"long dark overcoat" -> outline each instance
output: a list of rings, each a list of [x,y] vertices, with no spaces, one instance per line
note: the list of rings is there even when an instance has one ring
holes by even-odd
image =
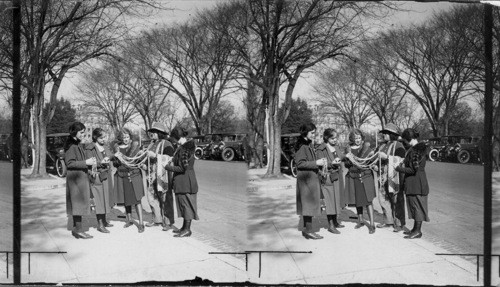
[[[123,182],[127,180],[131,181],[134,194],[137,201],[140,201],[144,194],[144,188],[142,180],[142,176],[141,172],[139,168],[130,168],[120,164],[117,168],[117,172],[115,173],[113,194],[110,200],[116,203],[125,203],[124,194],[124,187]],[[139,144],[137,141],[133,141],[127,149],[120,149],[118,145],[115,146],[115,152],[120,151],[125,155],[129,157],[133,157],[138,153],[139,149]]]
[[[346,192],[348,196],[347,203],[350,205],[362,206],[359,201],[356,197],[356,192],[358,192],[365,195],[366,199],[370,202],[376,197],[376,193],[373,172],[369,169],[363,169],[356,166],[347,159],[346,158],[345,165],[348,169],[348,172],[345,177],[346,178],[345,185]],[[365,158],[372,154],[372,150],[366,142],[363,146],[358,149],[350,149],[352,153],[356,156],[360,158]]]
[[[172,165],[167,165],[165,169],[173,172],[173,189],[176,194],[196,194],[198,191],[198,185],[194,169],[195,158],[194,157],[195,143],[191,140],[178,147],[178,148],[174,154],[172,161]]]
[[[101,164],[102,160],[106,157],[111,157],[112,155],[111,151],[106,146],[104,149],[104,154],[98,151],[98,150],[94,143],[87,144],[85,150],[87,158],[95,157],[98,163],[97,170],[97,174],[95,175],[90,174],[89,177],[91,185],[91,190],[94,197],[96,212],[96,214],[105,214],[111,211],[111,209],[115,203],[110,195],[113,189],[111,178],[111,174],[109,164]]]
[[[343,163],[337,165],[331,164],[337,156],[341,160],[344,156],[338,147],[334,147],[335,154],[330,151],[326,143],[322,143],[316,150],[316,158],[326,158],[328,167],[326,176],[321,176],[321,189],[323,193],[326,207],[326,214],[336,214],[340,213],[342,207],[344,207],[346,203],[346,198],[344,185],[343,168]]]
[[[425,170],[426,162],[426,152],[428,148],[425,142],[421,142],[410,148],[407,152],[404,161],[404,166],[400,166],[396,167],[396,171],[403,173],[404,177],[403,179],[404,185],[404,193],[407,195],[428,195],[429,191],[429,187]]]
[[[319,170],[316,161],[317,159],[311,142],[299,135],[295,149],[296,149],[295,158],[297,166],[296,202],[297,206],[297,214],[305,216],[321,216],[320,190]]]
[[[67,215],[90,215],[90,186],[88,168],[85,162],[86,161],[85,148],[83,144],[79,144],[75,142],[69,146],[65,153],[65,162],[67,167],[66,184],[66,197]]]

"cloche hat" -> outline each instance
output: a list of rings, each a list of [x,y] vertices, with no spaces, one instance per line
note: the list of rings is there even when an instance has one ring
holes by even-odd
[[[394,124],[393,123],[389,123],[385,125],[384,129],[383,129],[379,132],[386,133],[391,133],[399,136],[400,135],[398,131],[398,127]]]
[[[153,123],[150,129],[148,129],[148,132],[160,132],[166,134],[168,134],[167,130],[164,124],[160,122],[153,122]]]

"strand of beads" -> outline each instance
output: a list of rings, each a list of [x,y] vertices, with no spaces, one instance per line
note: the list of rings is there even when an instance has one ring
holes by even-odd
[[[379,154],[378,152],[374,154],[373,155],[366,158],[360,158],[351,153],[346,154],[346,157],[356,166],[360,168],[367,169],[373,169],[374,166],[376,166],[378,158],[379,158]]]

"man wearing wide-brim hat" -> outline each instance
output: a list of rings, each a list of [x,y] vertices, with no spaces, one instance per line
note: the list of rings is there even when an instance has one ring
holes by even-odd
[[[171,180],[172,176],[170,172],[166,171],[163,167],[170,160],[174,153],[174,149],[171,143],[166,139],[168,132],[165,125],[160,122],[154,122],[148,131],[149,135],[152,140],[152,145],[148,151],[149,159],[148,159],[146,179],[147,190],[146,195],[148,202],[153,212],[153,221],[146,224],[147,227],[162,226],[164,231],[174,228],[174,215],[173,196]],[[168,225],[166,219],[170,220]]]
[[[398,127],[392,123],[388,123],[380,132],[384,140],[378,147],[379,155],[381,159],[380,164],[381,168],[378,172],[379,180],[378,182],[379,186],[379,202],[382,208],[384,216],[384,222],[376,227],[381,228],[393,226],[395,232],[399,232],[405,228],[405,201],[401,183],[403,182],[400,174],[395,169],[403,160],[405,156],[405,149],[401,142],[398,141],[399,135]]]

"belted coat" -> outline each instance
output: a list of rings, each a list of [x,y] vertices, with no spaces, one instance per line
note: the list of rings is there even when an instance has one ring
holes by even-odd
[[[86,163],[85,145],[80,143],[71,137],[67,140],[65,156],[65,163],[67,167],[66,184],[66,199],[67,215],[90,215],[90,192],[89,169]]]
[[[295,155],[295,159],[297,166],[296,202],[298,215],[309,216],[317,216],[321,215],[320,192],[320,187],[319,170],[316,162],[317,158],[314,150],[311,141],[299,135],[295,148],[296,152]]]
[[[343,163],[336,165],[332,164],[335,158],[343,159],[345,156],[339,148],[335,146],[334,149],[334,153],[332,153],[326,143],[322,143],[316,150],[316,158],[327,158],[327,173],[325,176],[321,175],[320,177],[322,190],[326,206],[326,214],[338,214],[341,208],[346,205],[347,197],[344,186]]]
[[[428,183],[425,169],[426,163],[426,152],[428,149],[427,143],[421,142],[410,148],[407,152],[404,161],[403,160],[404,165],[396,167],[396,170],[404,175],[403,179],[404,193],[407,195],[421,195],[426,196],[429,192],[429,187]]]

